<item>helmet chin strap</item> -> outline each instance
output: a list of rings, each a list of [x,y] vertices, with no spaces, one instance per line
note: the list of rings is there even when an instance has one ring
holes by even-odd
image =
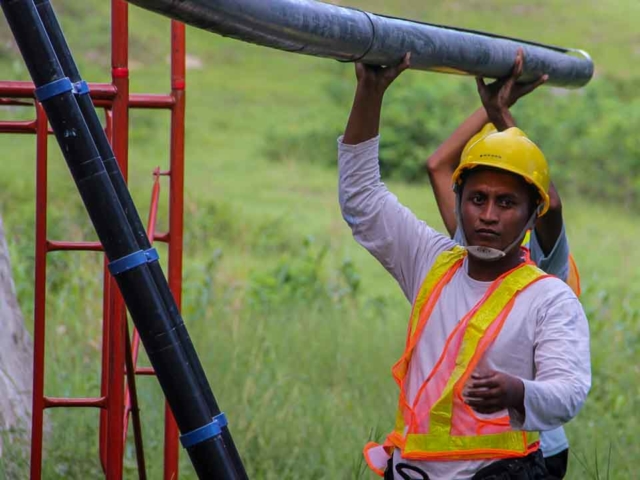
[[[470,255],[479,260],[489,262],[493,262],[503,258],[513,249],[520,246],[528,230],[533,228],[542,206],[538,206],[534,211],[519,236],[510,244],[506,248],[502,250],[491,247],[468,245],[462,222],[461,207],[461,197],[458,193],[457,197],[455,213],[462,240],[462,246],[465,247]]]

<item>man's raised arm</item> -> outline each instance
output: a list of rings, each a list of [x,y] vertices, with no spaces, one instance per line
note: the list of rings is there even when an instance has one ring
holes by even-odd
[[[378,136],[383,97],[387,89],[396,78],[410,66],[410,53],[407,53],[399,65],[388,67],[367,66],[361,63],[356,63],[356,69],[357,87],[353,105],[342,142],[349,145],[359,144]]]
[[[407,298],[411,301],[422,279],[423,271],[439,252],[454,246],[450,239],[439,234],[422,222],[390,192],[381,180],[379,166],[379,125],[384,93],[389,86],[409,65],[410,56],[406,55],[397,66],[379,67],[356,64],[357,86],[353,105],[344,136],[338,141],[339,191],[340,205],[343,217],[352,230],[354,238],[376,258],[398,282]]]

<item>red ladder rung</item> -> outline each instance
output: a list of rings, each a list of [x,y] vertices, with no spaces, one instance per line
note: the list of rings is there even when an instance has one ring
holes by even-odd
[[[37,120],[29,120],[27,121],[4,121],[0,122],[0,133],[27,133],[32,134],[37,131]]]
[[[44,396],[44,408],[67,408],[76,407],[78,408],[83,407],[102,408],[106,408],[107,397],[83,398],[66,398],[50,397]]]
[[[103,251],[102,243],[98,242],[79,242],[59,241],[55,241],[47,240],[46,244],[48,252],[57,251]]]
[[[170,240],[170,233],[168,232],[164,232],[166,233],[156,233],[154,236],[154,240],[159,242],[168,243]]]

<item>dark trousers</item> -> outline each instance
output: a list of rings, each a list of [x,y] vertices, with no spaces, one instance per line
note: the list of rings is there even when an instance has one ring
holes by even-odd
[[[542,456],[541,452],[537,451],[525,457],[519,458],[500,460],[478,471],[472,478],[472,480],[548,480],[557,478],[550,476],[545,465],[545,461]],[[425,480],[429,480],[428,475],[415,467],[403,463],[393,464],[393,459],[390,459],[384,478],[386,480],[394,480],[394,470],[405,480],[414,479]]]
[[[549,480],[549,474],[544,461],[541,451],[537,451],[523,458],[507,459],[501,460],[490,465],[482,469],[475,474],[472,480]]]
[[[556,480],[560,480],[564,478],[566,474],[568,467],[568,454],[569,450],[567,449],[555,455],[545,458],[545,464],[547,469],[549,473],[549,479]]]

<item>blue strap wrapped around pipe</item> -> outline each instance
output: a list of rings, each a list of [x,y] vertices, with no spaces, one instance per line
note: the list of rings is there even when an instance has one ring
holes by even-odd
[[[90,93],[90,89],[86,81],[80,80],[82,81],[75,82],[74,85],[74,92],[78,95],[86,95]]]
[[[73,90],[73,86],[69,78],[65,77],[48,83],[36,88],[34,93],[36,98],[40,102],[44,102],[54,97],[68,92]]]
[[[140,250],[118,259],[110,262],[108,266],[110,273],[114,276],[116,276],[138,267],[147,263],[159,260],[159,256],[155,248],[151,248],[146,250]]]
[[[187,433],[181,436],[180,439],[182,446],[186,449],[222,434],[222,429],[228,426],[228,422],[225,413],[221,413],[213,418],[209,424]]]
[[[127,0],[131,3],[205,30],[247,42],[295,53],[331,58],[341,61],[357,61],[377,65],[397,64],[406,52],[412,52],[412,69],[473,75],[495,78],[505,76],[511,71],[518,47],[525,50],[525,63],[521,81],[528,82],[548,73],[547,84],[570,88],[585,86],[593,76],[594,66],[589,56],[581,50],[550,46],[472,31],[379,15],[352,8],[333,5],[311,0]]]

